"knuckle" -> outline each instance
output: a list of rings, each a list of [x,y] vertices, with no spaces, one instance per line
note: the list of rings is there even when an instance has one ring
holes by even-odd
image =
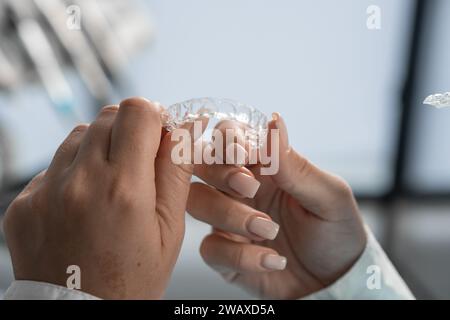
[[[20,212],[20,205],[22,200],[20,198],[16,198],[9,206],[2,220],[2,225],[3,231],[6,235],[7,234],[13,229],[16,221],[18,212]]]
[[[106,106],[102,108],[94,122],[91,124],[90,129],[95,131],[100,130],[104,128],[108,128],[112,126],[113,122],[108,120],[115,117],[117,113],[119,107],[112,105],[109,106]]]
[[[347,213],[352,212],[357,207],[356,202],[354,199],[353,192],[350,185],[343,179],[335,175],[333,180],[330,184],[330,191],[329,200],[324,206],[323,211],[334,212],[340,212],[342,217],[347,215]]]
[[[57,157],[69,151],[74,143],[74,139],[78,134],[83,133],[89,128],[89,126],[85,124],[80,124],[75,127],[68,136],[61,144],[54,155]]]
[[[189,184],[191,180],[193,167],[189,165],[180,165],[173,168],[172,167],[171,173],[166,175],[165,179],[166,179],[173,185],[184,185]],[[156,161],[164,161],[165,159],[163,160],[159,159]]]
[[[288,152],[288,157],[291,157],[293,159],[291,171],[289,173],[289,177],[284,179],[280,183],[282,188],[291,189],[295,189],[296,185],[300,179],[305,179],[311,174],[314,167],[308,159],[296,153],[291,147]]]
[[[35,225],[36,221],[34,219],[49,211],[48,202],[44,201],[45,193],[39,190],[29,193],[21,194],[12,201],[6,211],[4,216],[1,220],[1,226],[6,238],[10,236],[16,237],[21,234],[24,227],[31,225],[29,224]]]
[[[183,164],[178,166],[177,166],[175,175],[177,180],[182,183],[184,184],[191,180],[192,174],[193,174],[194,166],[193,164]]]
[[[342,178],[338,176],[336,176],[335,182],[333,188],[334,186],[334,192],[338,198],[346,199],[346,200],[353,197],[353,192],[351,186]]]
[[[171,238],[175,243],[181,242],[184,236],[184,219],[180,219],[178,215],[173,215],[173,209],[167,201],[157,201],[156,206],[156,212],[158,213],[160,220],[160,224]],[[128,203],[128,208],[130,205]]]
[[[139,107],[141,106],[145,108],[146,108],[150,105],[152,105],[151,101],[145,98],[137,96],[133,96],[135,97],[129,97],[125,99],[120,102],[120,107],[133,106]]]
[[[97,120],[93,122],[90,126],[88,138],[88,143],[91,144],[92,144],[93,138],[95,138],[99,132],[101,132],[104,127],[104,125],[100,120],[99,122],[99,117]]]
[[[243,245],[239,245],[231,252],[231,256],[230,258],[231,266],[237,270],[239,270],[243,269],[243,263],[244,247]]]
[[[298,164],[297,168],[297,172],[299,177],[306,177],[310,174],[313,167],[309,160],[299,155],[297,155],[297,164]]]
[[[60,199],[63,204],[65,208],[72,208],[80,203],[84,200],[84,193],[83,188],[82,188],[75,182],[71,181],[67,183],[60,189]]]
[[[96,118],[89,127],[89,129],[93,136],[99,131],[112,127],[113,122],[108,120],[115,117],[117,113],[118,109],[118,106],[114,105],[109,105],[104,107],[103,107],[98,114]]]
[[[59,157],[69,151],[71,146],[71,141],[70,139],[66,139],[58,148],[55,154],[56,159],[58,157]]]
[[[133,184],[129,183],[127,179],[118,175],[111,181],[107,190],[107,200],[115,206],[125,211],[128,211],[134,207],[136,203],[136,195],[133,191],[133,188],[129,187]]]
[[[171,207],[168,201],[158,201],[156,204],[156,210],[161,216],[165,217],[169,217],[171,212]],[[169,226],[170,228],[170,223]]]
[[[69,210],[76,208],[81,205],[86,201],[88,196],[87,192],[86,183],[86,177],[83,170],[80,169],[66,178],[68,179],[63,183],[59,189],[59,200],[62,204],[64,208]]]
[[[211,234],[207,236],[202,240],[199,251],[202,258],[206,263],[208,263],[210,259],[209,255],[211,242],[214,241],[215,236],[212,234]]]
[[[159,105],[141,97],[132,97],[124,100],[120,102],[120,108],[132,111],[144,113],[159,113],[160,109]]]
[[[236,218],[240,218],[245,216],[239,214],[235,214],[242,211],[240,207],[237,203],[233,202],[230,202],[226,207],[224,210],[223,214],[218,214],[217,216],[220,224],[224,227],[229,227],[236,223]]]
[[[88,124],[80,124],[76,126],[75,126],[73,130],[72,129],[72,134],[74,134],[84,132],[87,130],[88,130],[89,126]]]
[[[116,105],[108,105],[104,106],[101,110],[100,114],[108,113],[112,112],[114,113],[118,111],[119,107]]]

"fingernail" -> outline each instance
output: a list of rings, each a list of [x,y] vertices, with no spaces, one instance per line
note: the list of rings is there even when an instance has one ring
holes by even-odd
[[[229,187],[241,195],[248,198],[254,198],[260,186],[260,182],[254,178],[248,175],[240,172],[234,174],[230,177],[228,181]]]
[[[284,138],[286,142],[288,146],[289,144],[289,139],[286,125],[283,119],[279,113],[275,112],[273,113],[272,114],[272,118],[275,122],[275,124],[276,128],[280,130],[280,138]]]
[[[260,217],[253,217],[248,224],[248,231],[260,237],[268,240],[272,240],[275,239],[278,233],[279,229],[279,225],[271,220]]]
[[[244,147],[237,143],[233,143],[229,145],[228,145],[226,149],[226,164],[230,164],[238,166],[243,166],[246,164],[248,156],[248,152],[246,151]]]
[[[273,254],[267,254],[263,256],[262,261],[262,266],[267,269],[272,270],[282,270],[286,269],[287,261],[286,257],[281,256]]]

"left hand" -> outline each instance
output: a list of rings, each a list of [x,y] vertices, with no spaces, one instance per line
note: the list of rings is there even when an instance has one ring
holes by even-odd
[[[118,106],[105,106],[90,126],[82,125],[74,129],[57,151],[48,170],[37,176],[12,203],[7,211],[4,222],[4,228],[16,279],[41,281],[66,286],[68,265],[77,265],[81,270],[81,290],[101,298],[118,299],[155,299],[163,296],[177,258],[184,234],[184,217],[193,165],[174,165],[171,159],[172,142],[169,133],[162,135],[159,106],[144,99],[132,98],[124,101]]]
[[[260,165],[240,168],[228,165],[196,165],[194,170],[196,175],[210,185],[195,182],[191,187],[188,203],[188,211],[192,216],[213,226],[213,232],[204,239],[201,248],[201,254],[206,263],[228,280],[263,298],[291,299],[304,297],[329,285],[345,273],[355,262],[361,254],[365,246],[366,240],[365,232],[355,199],[348,184],[340,178],[316,167],[289,146],[286,126],[280,116],[269,124],[270,129],[280,129],[279,172],[272,176],[260,175]]]

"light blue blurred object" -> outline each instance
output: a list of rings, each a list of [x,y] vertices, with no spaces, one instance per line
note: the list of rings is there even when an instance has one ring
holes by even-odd
[[[13,185],[26,180],[48,165],[57,147],[72,128],[79,123],[92,121],[101,106],[117,102],[122,83],[127,83],[123,72],[130,60],[145,47],[151,43],[154,30],[148,12],[143,11],[138,1],[94,0],[76,0],[70,3],[62,0],[49,1],[35,0],[6,0],[0,2],[0,67],[2,71],[0,77],[0,131],[2,135],[0,141],[0,189],[3,182]],[[71,11],[65,8],[69,6],[75,6],[80,9],[80,27],[77,31],[69,28],[66,20],[71,19]]]

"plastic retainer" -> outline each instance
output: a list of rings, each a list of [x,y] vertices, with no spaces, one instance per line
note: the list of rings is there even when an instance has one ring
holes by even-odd
[[[207,117],[211,120],[215,120],[216,123],[226,120],[236,121],[244,125],[246,132],[246,138],[252,147],[260,147],[262,144],[267,134],[267,130],[268,120],[265,114],[253,107],[230,99],[214,98],[207,97],[192,99],[174,104],[168,107],[163,114],[163,123],[165,128],[170,132],[188,122],[193,122],[200,118]]]

